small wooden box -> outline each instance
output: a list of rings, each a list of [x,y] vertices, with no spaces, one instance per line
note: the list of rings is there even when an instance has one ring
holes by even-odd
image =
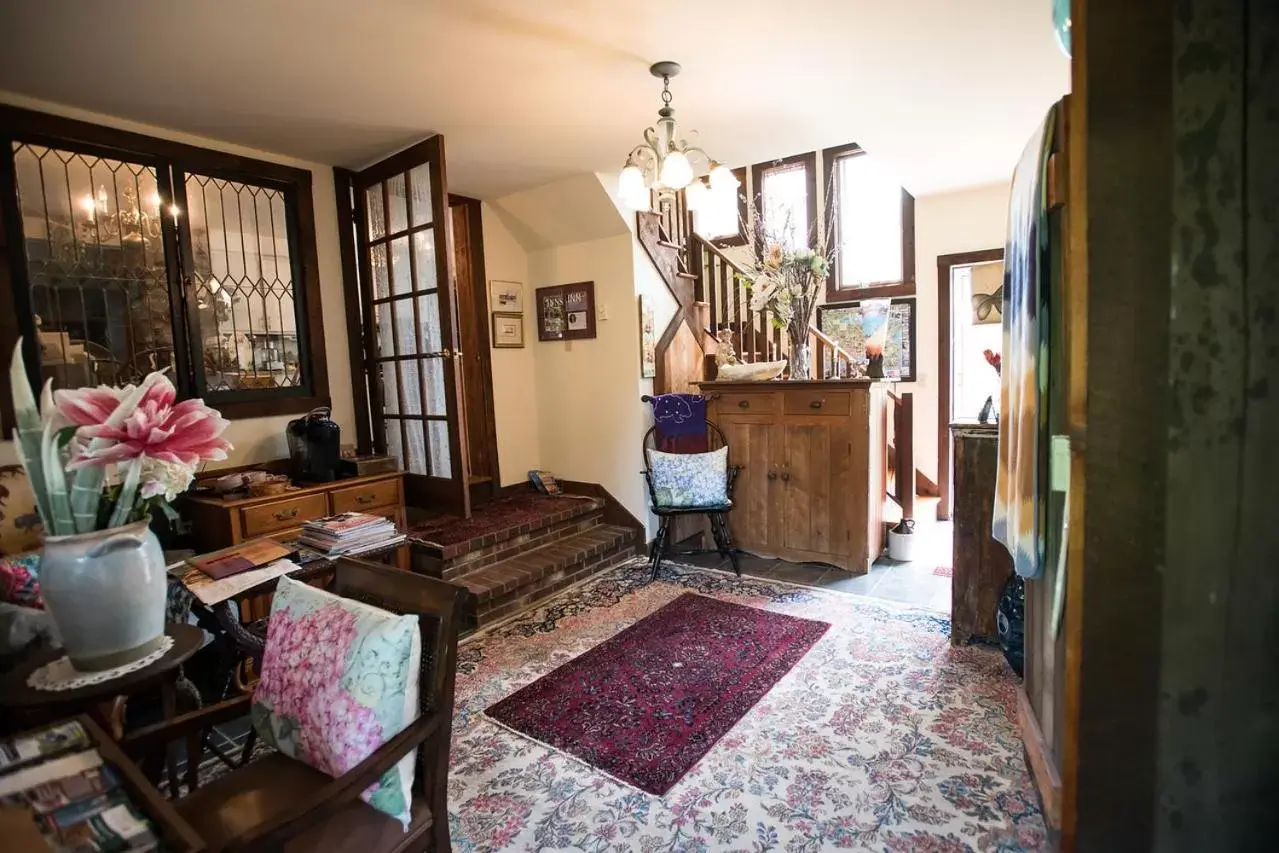
[[[341,477],[362,476],[368,476],[386,473],[395,473],[398,469],[398,462],[395,457],[388,455],[366,455],[339,459],[338,472]]]

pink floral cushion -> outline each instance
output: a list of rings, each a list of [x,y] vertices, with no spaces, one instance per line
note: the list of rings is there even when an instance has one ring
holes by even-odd
[[[349,771],[418,717],[418,684],[421,653],[418,619],[415,615],[400,616],[282,577],[272,602],[260,681],[253,698],[252,720],[261,738],[276,749],[336,778]],[[361,795],[365,801],[408,826],[415,757],[412,753]]]

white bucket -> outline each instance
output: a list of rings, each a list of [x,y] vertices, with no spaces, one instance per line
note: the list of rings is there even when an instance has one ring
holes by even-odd
[[[888,533],[888,549],[890,560],[907,562],[914,560],[915,542],[919,538],[914,532],[899,533],[891,529]]]

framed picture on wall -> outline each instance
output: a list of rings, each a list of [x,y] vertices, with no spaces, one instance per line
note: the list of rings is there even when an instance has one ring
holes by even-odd
[[[641,351],[641,377],[645,379],[656,378],[656,347],[657,339],[654,310],[652,300],[641,294],[639,298],[639,312]]]
[[[597,337],[593,281],[537,288],[536,299],[538,330],[538,340],[543,341],[588,339]]]
[[[493,312],[492,317],[492,347],[497,348],[524,348],[523,314],[511,312]]]
[[[916,381],[916,299],[912,297],[893,298],[890,303],[887,324],[887,339],[884,351],[883,367],[886,378],[899,381]],[[818,306],[817,324],[820,331],[837,342],[857,361],[866,362],[861,302],[841,302]]]
[[[490,311],[508,313],[523,313],[524,309],[523,294],[523,284],[519,282],[496,280],[490,280]]]

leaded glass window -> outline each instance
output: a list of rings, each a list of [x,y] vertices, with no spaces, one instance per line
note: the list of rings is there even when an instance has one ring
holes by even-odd
[[[203,396],[230,418],[301,412],[329,403],[320,318],[310,172],[9,107],[0,107],[0,147],[12,160],[0,163],[0,221],[12,239],[0,243],[0,307],[17,321],[0,319],[0,348],[10,351],[18,335],[28,342],[27,361],[33,385],[51,378],[57,388],[136,383],[152,370],[168,371],[182,397]]]

